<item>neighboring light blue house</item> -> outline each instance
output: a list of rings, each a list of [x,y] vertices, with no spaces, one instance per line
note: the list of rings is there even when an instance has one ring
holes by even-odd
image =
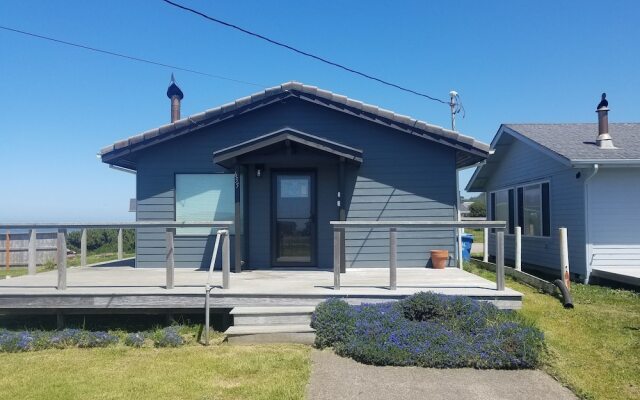
[[[484,161],[488,155],[488,146],[469,137],[314,87],[294,82],[283,84],[204,112],[180,119],[181,90],[172,82],[167,94],[171,99],[172,123],[116,143],[101,151],[101,161],[136,173],[136,220],[233,220],[232,257],[235,270],[286,267],[332,268],[333,248],[331,220],[438,220],[453,221],[457,219],[457,170]],[[453,229],[439,230],[402,230],[398,232],[398,267],[427,267],[430,249],[445,249],[456,255]],[[388,230],[352,229],[346,235],[346,267],[388,267]],[[212,254],[213,237],[207,229],[177,231],[175,257],[177,267],[207,267]],[[138,229],[136,266],[141,267],[159,267],[165,264],[164,232],[152,229]]]
[[[505,258],[514,260],[514,228],[519,225],[522,230],[522,263],[531,267],[540,267],[550,273],[560,273],[558,227],[568,228],[570,267],[574,279],[588,281],[591,275],[640,285],[640,123],[625,123],[607,124],[608,105],[600,103],[598,124],[502,124],[491,144],[493,152],[485,163],[476,170],[467,187],[468,192],[487,192],[489,220],[508,220],[508,230],[505,235]],[[490,254],[494,256],[495,234],[489,234]]]

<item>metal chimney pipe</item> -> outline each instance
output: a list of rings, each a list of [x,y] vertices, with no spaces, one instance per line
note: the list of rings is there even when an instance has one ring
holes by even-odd
[[[179,97],[175,95],[171,97],[171,121],[172,123],[180,119],[180,99]]]
[[[606,99],[606,93],[603,93],[601,101],[598,105],[596,112],[598,113],[598,135],[596,140],[596,144],[601,148],[606,149],[611,149],[615,148],[612,139],[611,135],[609,133],[608,114],[609,110],[608,106],[608,102]]]
[[[184,96],[182,90],[176,85],[174,76],[172,73],[171,77],[171,81],[170,85],[167,90],[167,97],[169,97],[171,101],[171,121],[172,123],[180,119],[180,115],[181,101]]]

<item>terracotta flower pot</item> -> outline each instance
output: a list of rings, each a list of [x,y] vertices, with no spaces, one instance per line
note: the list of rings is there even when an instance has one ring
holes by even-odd
[[[448,250],[431,250],[431,255],[432,267],[435,269],[443,269],[447,267],[449,259],[449,254]]]

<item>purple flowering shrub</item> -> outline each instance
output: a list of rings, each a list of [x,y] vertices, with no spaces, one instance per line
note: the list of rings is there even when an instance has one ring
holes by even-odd
[[[87,331],[83,336],[77,345],[82,348],[107,347],[107,346],[117,344],[119,340],[118,336],[115,335],[108,332],[100,331]]]
[[[143,346],[145,341],[145,337],[144,333],[139,332],[135,333],[128,333],[124,340],[124,344],[131,347],[138,347],[138,348]]]
[[[85,334],[84,330],[78,329],[65,329],[60,331],[56,331],[50,334],[49,341],[50,347],[58,348],[62,348],[73,347],[78,346]]]
[[[350,306],[342,300],[330,300],[319,305],[311,321],[317,335],[316,346],[333,346],[336,353],[364,363],[376,365],[417,366],[443,368],[465,367],[510,369],[523,368],[534,368],[538,363],[544,346],[542,333],[536,328],[513,312],[501,311],[491,304],[460,297],[439,295],[432,293],[419,293],[398,302]]]
[[[317,306],[315,311],[312,316],[311,325],[316,331],[315,342],[315,346],[319,348],[331,347],[336,343],[344,341],[353,333],[355,313],[353,308],[344,301],[337,299],[330,299]]]
[[[180,326],[171,326],[161,329],[157,330],[153,335],[153,342],[156,347],[178,347],[183,345],[186,343],[184,339],[180,333]]]

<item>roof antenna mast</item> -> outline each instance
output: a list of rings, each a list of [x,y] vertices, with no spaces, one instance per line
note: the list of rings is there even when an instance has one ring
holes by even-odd
[[[455,120],[455,116],[458,111],[457,110],[457,105],[458,94],[457,92],[452,90],[449,94],[450,94],[450,103],[449,103],[451,110],[451,127],[452,131],[456,130]]]
[[[449,104],[451,109],[451,130],[456,132],[456,114],[462,113],[462,117],[465,118],[465,110],[463,105],[457,92],[452,90],[449,94],[450,96],[450,100]]]

